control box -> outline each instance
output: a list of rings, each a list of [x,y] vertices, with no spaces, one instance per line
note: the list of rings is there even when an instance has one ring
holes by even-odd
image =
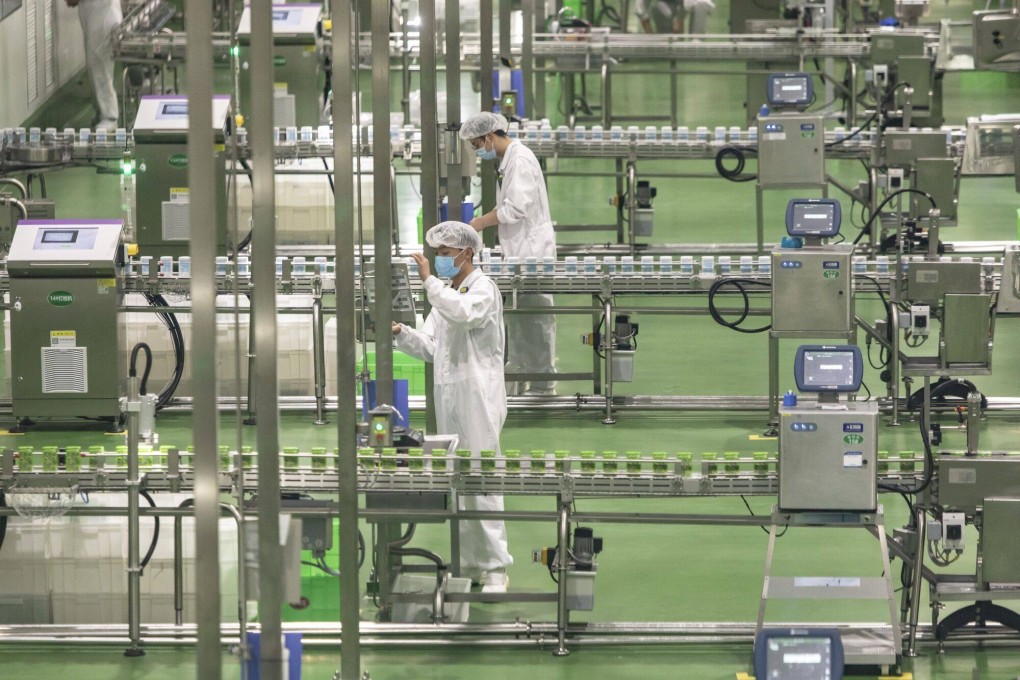
[[[803,338],[848,338],[852,336],[854,325],[854,312],[851,263],[853,248],[849,245],[810,246],[801,248],[778,248],[772,251],[772,337]]]
[[[799,114],[780,114],[758,118],[758,185],[762,188],[771,188],[813,186],[823,186],[826,182],[824,162],[824,120],[822,116]]]
[[[876,402],[852,402],[780,407],[778,472],[779,476],[779,508],[784,511],[873,511],[877,502],[877,472],[878,408]]]

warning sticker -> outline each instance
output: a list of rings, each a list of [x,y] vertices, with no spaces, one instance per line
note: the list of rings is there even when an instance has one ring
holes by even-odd
[[[172,187],[170,190],[170,202],[180,202],[185,203],[189,202],[189,189],[186,187]]]
[[[50,331],[50,347],[76,347],[76,331]]]
[[[97,279],[97,294],[104,295],[116,290],[116,279],[111,278]]]

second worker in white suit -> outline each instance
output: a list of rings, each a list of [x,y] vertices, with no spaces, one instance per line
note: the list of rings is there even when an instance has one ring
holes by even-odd
[[[471,226],[478,230],[496,226],[504,257],[516,257],[523,266],[527,257],[535,257],[537,262],[556,257],[555,237],[543,173],[535,154],[523,144],[507,136],[508,122],[504,116],[489,112],[481,112],[467,120],[461,127],[460,137],[470,143],[482,160],[498,160],[497,202],[493,210],[472,220]],[[507,373],[553,374],[555,370],[556,321],[552,314],[511,314],[507,318],[508,352]],[[555,394],[555,380],[534,380],[528,384],[509,385],[510,392],[546,395]],[[553,307],[553,296],[545,294],[520,294],[517,299],[519,307]]]
[[[395,322],[392,328],[397,349],[434,364],[434,399],[438,433],[459,435],[459,448],[469,449],[477,462],[483,450],[500,451],[499,436],[508,411],[504,380],[504,331],[502,297],[494,282],[473,266],[472,257],[481,250],[481,238],[471,226],[460,222],[445,222],[430,228],[425,239],[436,251],[436,272],[439,277],[452,280],[449,286],[432,274],[428,261],[419,253],[412,254],[417,263],[431,309],[420,331]],[[506,592],[508,582],[505,570],[513,561],[509,553],[504,522],[499,520],[460,520],[461,573],[484,586],[483,592]],[[499,511],[503,509],[503,497],[494,495],[461,495],[460,506],[462,510]]]

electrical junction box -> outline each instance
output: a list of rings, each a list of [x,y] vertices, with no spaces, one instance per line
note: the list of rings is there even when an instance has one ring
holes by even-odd
[[[824,117],[815,115],[795,114],[779,114],[758,118],[758,186],[762,188],[800,187],[807,186],[824,186],[826,182],[824,162]]]
[[[778,472],[779,476],[779,508],[783,511],[874,511],[877,501],[877,475],[876,458],[878,434],[878,408],[876,403],[859,401],[780,408]]]
[[[854,328],[851,261],[853,250],[851,245],[810,246],[801,248],[776,248],[772,253],[772,336],[792,338],[850,338]]]

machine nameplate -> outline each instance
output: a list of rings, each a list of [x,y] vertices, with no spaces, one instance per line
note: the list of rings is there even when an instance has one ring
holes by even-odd
[[[973,468],[951,468],[948,472],[948,482],[951,484],[977,484],[977,471]]]
[[[844,468],[859,468],[864,466],[864,455],[862,451],[849,451],[844,453]]]
[[[864,423],[843,423],[843,432],[849,432],[860,433],[864,432]]]

